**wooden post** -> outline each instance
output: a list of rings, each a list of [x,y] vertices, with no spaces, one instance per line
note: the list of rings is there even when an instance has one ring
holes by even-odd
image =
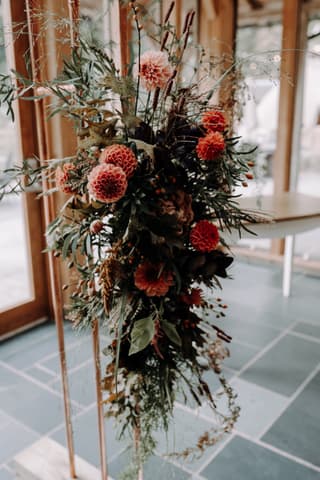
[[[52,302],[57,332],[63,394],[66,432],[70,472],[70,476],[72,479],[76,478],[75,461],[72,427],[70,398],[69,391],[67,370],[65,348],[63,323],[64,319],[63,314],[63,307],[61,283],[59,269],[52,252],[48,252],[50,283],[50,290],[52,297]],[[43,101],[36,101],[35,106],[36,127],[40,164],[45,166],[45,162],[48,158],[48,137],[46,133],[46,129],[44,111],[44,105]],[[30,58],[32,74],[34,80],[39,80],[39,72],[37,68],[37,54],[34,34],[35,34],[32,12],[31,0],[26,0],[26,9],[28,28],[28,33],[30,52]],[[52,196],[43,195],[45,222],[47,226],[55,217],[55,207]],[[48,180],[44,177],[43,180],[43,189],[44,193],[49,190]]]
[[[294,138],[294,127],[296,104],[296,99],[298,88],[299,65],[300,55],[299,51],[301,43],[300,24],[302,12],[302,6],[303,0],[283,0],[283,23],[282,46],[280,76],[280,89],[277,140],[273,171],[274,185],[274,195],[289,190],[290,186],[290,182],[292,150]],[[272,253],[277,254],[283,254],[284,250],[284,240],[274,240],[272,243]]]
[[[215,78],[219,78],[234,62],[235,41],[236,35],[237,9],[237,0],[200,0],[199,23],[199,41],[208,51],[209,56],[218,62],[215,73]],[[216,94],[212,97],[212,102],[221,106],[229,117],[230,122],[232,122],[234,101],[234,90],[235,88],[233,76],[229,75],[222,82]]]
[[[127,75],[127,68],[130,61],[129,43],[131,38],[131,33],[129,25],[129,13],[131,13],[128,6],[123,4],[121,0],[119,0],[119,39],[120,49],[121,67],[121,71],[122,75]]]

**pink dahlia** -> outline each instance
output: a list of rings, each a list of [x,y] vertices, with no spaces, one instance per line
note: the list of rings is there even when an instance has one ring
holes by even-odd
[[[141,56],[140,61],[140,72],[138,73],[141,79],[142,83],[146,90],[151,91],[157,88],[157,87],[161,88],[165,87],[173,72],[172,67],[169,62],[167,53],[163,52],[155,51],[147,51]]]
[[[70,172],[75,170],[75,166],[71,163],[65,163],[62,167],[58,166],[55,172],[55,179],[57,188],[64,193],[68,194],[73,193],[75,193],[76,189],[71,184]]]
[[[206,220],[200,220],[192,229],[190,235],[190,241],[192,245],[197,251],[204,252],[209,252],[213,250],[217,247],[220,238],[218,230],[216,226],[210,222]]]
[[[171,272],[163,270],[163,264],[153,264],[149,261],[145,261],[138,266],[134,274],[134,282],[136,287],[140,290],[144,291],[147,296],[164,296],[168,291],[170,287],[173,283],[173,276]]]
[[[99,159],[100,163],[104,164],[105,163],[113,164],[122,168],[125,173],[127,178],[132,176],[134,172],[137,167],[137,159],[132,150],[124,145],[116,144],[106,147],[101,153]]]
[[[121,167],[110,164],[103,164],[95,167],[88,176],[88,191],[93,198],[104,203],[110,203],[115,202],[122,198],[126,190],[127,186],[126,174]]]
[[[202,124],[208,131],[215,132],[223,132],[226,128],[226,121],[225,117],[222,112],[215,110],[211,110],[206,112],[202,115]]]
[[[225,148],[225,143],[224,138],[222,134],[218,132],[209,132],[205,137],[201,137],[198,142],[196,150],[198,157],[202,160],[209,161],[214,160],[221,155]]]

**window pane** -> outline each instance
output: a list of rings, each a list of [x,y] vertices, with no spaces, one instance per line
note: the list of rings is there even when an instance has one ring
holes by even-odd
[[[29,272],[29,268],[28,251],[26,237],[26,229],[24,217],[24,204],[22,196],[12,195],[7,195],[0,203],[0,279],[1,283],[0,296],[0,311],[2,311],[31,299],[33,295]],[[0,108],[0,183],[5,182],[7,178],[3,170],[10,167],[19,161],[19,154],[17,146],[17,134],[14,125],[5,113],[5,107]],[[0,72],[5,73],[7,69],[3,36],[0,40]],[[1,2],[0,5],[0,24],[2,33],[2,19]]]
[[[263,24],[254,19],[249,25],[241,26],[241,17],[239,20],[240,24],[237,31],[237,58],[242,60],[243,90],[244,102],[243,106],[242,117],[236,127],[236,133],[242,136],[242,150],[249,150],[253,147],[257,147],[254,157],[256,164],[254,171],[255,179],[248,182],[248,187],[240,189],[243,195],[252,195],[273,194],[272,164],[275,152],[278,122],[279,76],[281,57],[282,26],[279,17],[274,21],[267,24],[268,20],[267,14]],[[249,240],[245,239],[238,242],[243,246],[255,248],[268,249],[272,242],[268,239],[257,239]],[[281,12],[281,4],[278,11]]]
[[[298,191],[302,193],[320,197],[320,191],[319,187],[320,183],[320,90],[319,86],[320,78],[320,17],[310,19],[308,26],[308,36],[307,53],[305,59],[303,106],[301,134],[300,141],[300,160],[298,180]],[[320,254],[319,247],[320,241],[320,228],[306,233],[296,236],[296,254],[300,255],[306,259],[310,258],[320,260]]]

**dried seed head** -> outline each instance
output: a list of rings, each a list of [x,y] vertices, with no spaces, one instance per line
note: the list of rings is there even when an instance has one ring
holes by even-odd
[[[90,232],[93,234],[97,234],[103,229],[104,225],[102,221],[100,220],[94,220],[90,225]]]

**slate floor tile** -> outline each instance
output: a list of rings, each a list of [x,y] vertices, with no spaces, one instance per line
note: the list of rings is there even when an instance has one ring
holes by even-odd
[[[279,335],[279,331],[266,325],[250,321],[247,321],[241,309],[238,309],[238,313],[233,315],[227,315],[223,323],[223,327],[228,334],[236,341],[242,343],[249,344],[255,347],[261,348],[265,346],[273,340]]]
[[[168,433],[159,432],[156,436],[156,440],[158,441],[157,452],[161,457],[173,452],[180,453],[186,448],[195,447],[200,436],[201,436],[211,428],[214,427],[214,423],[209,422],[195,413],[184,410],[186,409],[175,408],[173,420],[169,429]],[[185,459],[180,457],[173,457],[176,463],[191,471],[196,472],[207,459],[213,454],[217,447],[217,445],[207,448],[202,455],[194,455]],[[221,440],[222,443],[226,441],[227,437]]]
[[[91,338],[87,338],[87,336],[83,337],[84,338],[79,337],[74,339],[77,343],[72,345],[70,348],[66,348],[66,357],[68,369],[72,369],[92,358],[92,343]],[[46,360],[40,362],[40,364],[57,374],[59,374],[60,370],[60,363],[59,356],[57,353],[56,355]]]
[[[304,294],[299,291],[293,293],[289,298],[285,298],[279,295],[273,299],[273,303],[265,307],[265,312],[274,312],[282,322],[286,320],[289,324],[293,320],[297,320],[301,322],[308,322],[320,325],[320,317],[319,313],[320,307],[320,295],[313,293]]]
[[[35,431],[44,434],[64,421],[63,406],[61,398],[48,390],[14,373],[0,365],[0,377],[6,386],[2,391],[0,397],[0,407],[2,411],[14,417]]]
[[[145,480],[189,480],[191,475],[180,468],[165,460],[158,456],[153,456],[145,463],[143,470],[143,475]],[[130,451],[125,451],[114,459],[110,464],[109,469],[109,473],[114,480],[118,480],[123,472],[130,466],[131,458]]]
[[[68,377],[69,383],[70,394],[70,398],[79,404],[84,406],[88,406],[94,402],[96,398],[95,389],[95,376],[93,365],[93,361],[87,363],[78,369],[70,373]],[[61,393],[61,382],[60,378],[50,384],[53,389]]]
[[[0,353],[0,360],[6,360],[8,356],[10,356],[19,351],[24,351],[29,348],[40,340],[46,337],[50,336],[54,336],[55,332],[55,326],[53,322],[46,322],[42,324],[9,338],[2,342]]]
[[[273,266],[244,262],[236,258],[228,271],[228,272],[237,286],[242,286],[246,288],[247,292],[249,292],[251,288],[258,284],[262,286],[272,287],[276,288],[281,287],[282,281],[282,266],[272,265]],[[223,281],[223,286],[225,289],[230,282],[229,278]]]
[[[277,418],[288,403],[288,398],[273,392],[270,392],[256,385],[244,381],[239,378],[235,378],[229,383],[237,396],[235,404],[241,408],[239,417],[235,427],[237,431],[242,432],[254,438],[259,438],[259,434],[266,428]],[[215,400],[219,412],[225,415],[229,414],[227,398],[225,394]],[[214,414],[209,405],[204,405],[198,410],[201,414],[214,420]]]
[[[230,351],[230,357],[226,358],[223,362],[225,366],[235,371],[241,370],[244,365],[249,361],[258,353],[259,349],[255,347],[251,346],[246,346],[233,342],[227,347]]]
[[[98,428],[96,406],[93,406],[91,409],[82,414],[81,414],[74,418],[73,425],[75,448],[77,454],[88,462],[98,467],[100,464],[98,442]],[[105,428],[107,440],[107,455],[108,459],[111,459],[117,455],[127,447],[128,443],[125,441],[119,441],[117,438],[117,428],[113,419],[108,419],[105,423]],[[64,427],[62,427],[51,435],[53,439],[65,446],[66,444],[65,431]]]
[[[188,387],[186,385],[184,392],[179,391],[176,397],[176,402],[180,404],[188,406],[190,408],[195,409],[199,407],[199,405],[191,393]],[[218,376],[212,371],[208,371],[204,373],[203,379],[208,383],[210,390],[213,394],[222,388]],[[223,374],[225,379],[228,380],[237,373],[231,370],[223,369]]]
[[[317,343],[290,335],[286,335],[243,373],[240,377],[243,379],[274,391],[285,396],[291,396],[299,386],[307,377],[320,361],[320,349]]]
[[[312,480],[319,480],[319,473],[313,470],[286,458],[243,438],[235,436],[202,472],[200,472],[202,476],[209,480]]]
[[[239,420],[236,425],[236,429],[253,437],[258,437],[261,432],[269,425],[272,423],[272,420],[277,418],[288,402],[287,398],[276,393],[265,390],[258,386],[236,377],[231,383],[238,396],[237,401],[241,409]]]
[[[305,388],[263,437],[264,441],[320,467],[320,457],[319,453],[320,437],[319,405],[320,393],[320,373],[318,373],[308,384]]]
[[[32,367],[34,363],[38,362],[44,357],[52,353],[56,352],[58,348],[57,339],[55,334],[39,339],[31,345],[26,345],[17,351],[10,354],[9,352],[5,359],[6,363],[8,363],[12,366],[17,369],[25,370],[28,368]]]
[[[314,325],[309,323],[299,322],[293,329],[293,331],[307,335],[313,338],[319,339],[320,341],[320,325]]]
[[[34,442],[39,438],[39,435],[27,429],[22,425],[15,422],[9,422],[0,432],[0,463],[8,462],[12,457],[16,454]]]
[[[55,376],[37,367],[38,366],[34,366],[30,368],[29,368],[24,372],[42,383],[47,384],[55,378]]]

